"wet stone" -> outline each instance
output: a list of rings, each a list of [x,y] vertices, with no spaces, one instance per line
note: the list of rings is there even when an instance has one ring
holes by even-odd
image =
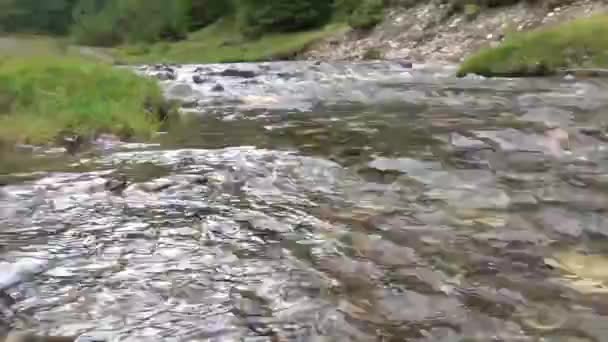
[[[473,238],[481,241],[502,243],[503,246],[510,245],[531,245],[536,246],[545,244],[549,242],[549,240],[545,235],[528,230],[518,229],[515,227],[506,229],[474,234]]]
[[[554,231],[558,233],[572,237],[580,237],[584,229],[583,223],[579,219],[576,214],[560,208],[544,208],[537,215],[537,220],[541,225],[541,227],[548,231]]]
[[[373,284],[384,276],[383,272],[372,262],[354,260],[344,257],[335,257],[327,258],[327,257],[319,260],[319,269],[323,271],[331,277],[336,279],[343,288],[356,290],[358,289],[365,290],[374,286]]]
[[[374,297],[372,301],[374,307],[372,312],[376,312],[390,322],[397,323],[410,323],[421,322],[429,320],[437,320],[454,323],[461,320],[464,313],[464,307],[459,301],[453,298],[448,298],[440,296],[425,296],[412,291],[404,291],[394,292],[389,290],[383,291],[378,290],[373,293]]]
[[[544,107],[539,107],[530,109],[522,116],[518,119],[527,122],[537,123],[544,126],[548,128],[563,127],[567,127],[572,123],[573,115],[571,111],[559,109],[560,108]]]
[[[515,129],[506,129],[499,131],[478,131],[473,133],[480,139],[485,139],[498,147],[502,152],[547,152],[548,149],[545,143],[544,135],[535,134],[531,133],[527,134]]]
[[[525,208],[527,209],[537,207],[538,203],[537,199],[531,191],[514,191],[509,194],[510,198],[510,206],[516,208]]]
[[[469,209],[505,209],[509,207],[511,203],[511,199],[506,192],[500,189],[482,188],[484,187],[476,189],[434,189],[427,192],[426,196],[433,199],[446,201],[451,207]]]
[[[201,231],[198,229],[193,228],[189,227],[181,227],[183,228],[178,228],[162,230],[161,236],[171,236],[186,237],[197,238],[201,236]]]
[[[409,61],[399,61],[398,64],[402,67],[407,69],[411,69],[413,67],[413,63]]]
[[[577,188],[564,184],[556,184],[558,185],[549,186],[541,188],[535,191],[535,195],[540,202],[554,204],[559,203],[571,208],[585,210],[603,210],[608,209],[608,198],[604,193],[588,188]]]
[[[216,76],[229,77],[248,78],[252,78],[257,76],[257,74],[253,71],[228,68],[220,72],[213,72],[209,73],[209,75]]]
[[[585,232],[595,238],[599,237],[604,238],[608,238],[608,218],[603,213],[593,212],[587,212],[578,215],[578,219],[581,223],[583,227]]]
[[[215,84],[211,89],[211,91],[216,92],[220,92],[225,90],[223,86],[220,84]]]
[[[552,158],[544,154],[537,152],[513,151],[515,152],[493,154],[489,162],[492,169],[499,170],[506,170],[520,172],[541,172],[549,170]]]
[[[352,238],[353,247],[358,254],[383,265],[398,266],[414,265],[418,262],[418,258],[412,248],[397,245],[391,242],[379,239],[369,238],[361,234],[354,234]]]
[[[195,108],[198,106],[199,102],[199,100],[197,99],[187,99],[181,102],[181,107],[184,108],[188,109]]]
[[[24,281],[29,278],[46,270],[48,266],[47,262],[34,259],[23,259],[14,263],[0,262],[0,290],[6,290]]]
[[[369,167],[381,171],[398,171],[407,174],[417,174],[434,170],[440,170],[440,164],[435,162],[425,162],[413,159],[407,158],[390,159],[388,158],[377,158],[368,164]]]
[[[194,91],[190,85],[184,83],[180,83],[173,86],[168,89],[167,92],[170,97],[177,98],[188,98],[193,96],[194,95]]]
[[[176,80],[177,76],[175,73],[168,71],[161,71],[163,72],[158,72],[151,74],[159,80],[162,81],[169,81]]]
[[[235,221],[240,222],[246,223],[249,228],[253,231],[262,232],[268,232],[285,233],[291,231],[291,228],[286,224],[272,217],[261,214],[250,213],[252,214],[242,214],[235,217]]]
[[[138,186],[143,190],[149,192],[159,192],[167,189],[177,184],[176,183],[175,181],[170,179],[159,179],[153,182],[145,183],[144,183]]]
[[[485,149],[490,147],[482,141],[480,140],[469,138],[457,133],[452,133],[449,137],[449,143],[451,148],[456,151],[464,151]]]
[[[207,79],[200,75],[193,75],[192,77],[192,81],[196,84],[202,84],[208,81]]]

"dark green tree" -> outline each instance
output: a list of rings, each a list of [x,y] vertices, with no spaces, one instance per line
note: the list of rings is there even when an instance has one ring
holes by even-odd
[[[193,30],[202,28],[216,21],[220,18],[230,15],[234,12],[234,5],[233,1],[227,0],[190,0],[189,9],[189,13],[190,29]]]
[[[311,28],[323,24],[331,17],[332,11],[332,5],[331,1],[325,0],[237,0],[239,18],[239,22],[242,32],[249,36],[255,36],[265,32],[280,32],[293,31]]]
[[[75,11],[76,23],[72,31],[77,43],[108,46],[124,42],[152,42],[163,39],[168,40],[174,40],[184,38],[189,28],[190,0],[107,0],[103,1],[89,0],[81,0]]]
[[[42,1],[36,0],[0,0],[0,29],[10,32],[23,31],[42,33],[63,34],[68,32],[69,28],[72,24],[72,11],[77,0],[46,0]]]

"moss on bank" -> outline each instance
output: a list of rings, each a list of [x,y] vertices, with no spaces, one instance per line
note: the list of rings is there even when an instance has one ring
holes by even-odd
[[[284,33],[268,33],[257,39],[246,39],[240,33],[234,20],[229,18],[225,18],[199,31],[193,33],[185,40],[172,43],[163,42],[149,45],[145,44],[121,47],[114,50],[115,57],[122,62],[131,63],[147,63],[158,62],[181,63],[210,63],[233,62],[249,62],[288,59],[303,51],[312,43],[328,36],[347,29],[346,24],[331,24],[319,29],[304,31]]]
[[[602,14],[590,18],[580,19],[554,26],[523,33],[518,33],[509,37],[497,47],[484,49],[464,61],[457,73],[461,76],[471,73],[487,76],[537,76],[551,74],[561,68],[588,67],[608,67],[608,15]]]
[[[11,57],[3,56],[0,60],[0,142],[8,143],[21,142],[40,144],[49,142],[65,133],[89,136],[102,132],[109,132],[125,136],[148,136],[156,130],[160,122],[157,110],[162,104],[162,93],[156,82],[142,78],[130,72],[117,69],[109,65],[88,61],[81,58],[50,54],[36,57]]]

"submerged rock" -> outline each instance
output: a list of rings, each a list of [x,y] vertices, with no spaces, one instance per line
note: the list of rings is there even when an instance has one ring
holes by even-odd
[[[579,237],[584,230],[582,222],[579,221],[579,217],[576,217],[575,214],[561,208],[553,207],[555,208],[543,208],[537,216],[537,220],[543,228],[549,231],[554,231],[560,234],[567,235],[573,237]]]
[[[104,185],[105,190],[115,194],[120,194],[126,189],[128,185],[128,181],[126,176],[122,175],[115,178],[107,180]]]
[[[531,136],[523,133],[518,130],[509,128],[504,130],[496,131],[478,131],[474,132],[475,136],[479,139],[485,140],[499,148],[501,150],[506,152],[515,151],[526,151],[530,152],[535,151],[542,151],[542,144],[540,143],[541,137],[539,136]]]
[[[193,74],[192,79],[195,84],[202,84],[208,81],[208,80],[204,78],[200,75],[194,75]]]
[[[158,64],[151,67],[151,75],[162,81],[175,80],[177,79],[177,73],[175,69],[167,65],[163,64]]]
[[[608,294],[608,257],[604,255],[594,254],[587,255],[571,250],[559,252],[544,260],[546,264],[563,272],[567,276],[563,280],[567,285],[580,292],[587,294]]]
[[[64,136],[61,140],[61,145],[63,145],[66,150],[67,153],[72,155],[76,153],[82,146],[85,142],[85,139],[80,135],[72,135],[70,136]]]
[[[545,107],[535,107],[527,110],[525,114],[519,118],[519,120],[538,124],[544,126],[548,128],[565,127],[571,124],[574,116],[572,112],[570,111],[557,108],[544,106]]]
[[[191,86],[187,84],[183,83],[179,83],[172,86],[167,90],[167,95],[168,93],[169,97],[176,98],[185,98],[192,97],[195,93]]]
[[[155,73],[152,75],[158,79],[158,80],[162,81],[175,80],[177,79],[177,75],[173,73],[169,72],[157,72],[159,73]]]
[[[33,333],[27,332],[11,331],[6,337],[4,341],[7,342],[105,342],[110,340],[104,338],[90,335],[70,336],[56,336],[38,335]]]
[[[457,133],[452,133],[449,137],[449,144],[451,148],[455,151],[465,151],[485,149],[491,148],[485,143],[483,141],[467,137]]]
[[[215,92],[219,92],[224,91],[224,87],[220,84],[215,84],[211,89],[211,91]]]
[[[351,235],[352,246],[356,253],[371,260],[380,264],[392,266],[398,266],[415,265],[419,260],[412,248],[397,245],[391,242],[380,239],[371,238],[366,234],[359,234],[355,233]]]
[[[368,164],[369,167],[381,171],[397,171],[402,172],[409,175],[409,174],[416,175],[422,173],[430,172],[433,170],[440,170],[440,164],[436,162],[426,162],[408,158],[398,158],[394,159],[390,158],[377,158]]]
[[[182,100],[181,107],[187,109],[195,108],[198,106],[199,102],[199,100],[195,99],[187,99],[183,101]]]
[[[215,72],[209,73],[209,75],[227,77],[249,78],[253,78],[257,76],[258,75],[254,72],[249,70],[243,70],[237,69],[229,68],[219,72]]]
[[[30,277],[45,271],[48,267],[47,262],[31,259],[24,259],[12,264],[4,262],[0,263],[0,291],[8,289],[26,280]]]
[[[402,67],[407,69],[411,69],[413,67],[413,63],[410,61],[398,61],[398,64]]]
[[[262,232],[287,233],[292,229],[286,224],[272,217],[264,215],[260,213],[243,213],[245,214],[238,215],[235,219],[235,221],[246,224],[248,228],[252,231],[258,232]]]

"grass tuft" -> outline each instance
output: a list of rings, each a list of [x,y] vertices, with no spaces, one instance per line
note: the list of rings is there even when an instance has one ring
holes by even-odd
[[[559,68],[590,67],[608,67],[608,15],[603,14],[588,18],[575,20],[550,27],[512,35],[497,47],[483,49],[463,62],[459,70],[459,76],[464,76],[471,73],[486,76],[538,76],[554,74]]]
[[[133,136],[147,137],[159,128],[160,120],[156,110],[162,106],[162,94],[158,85],[152,80],[145,79],[125,70],[119,70],[109,65],[88,61],[82,58],[50,54],[34,57],[3,57],[0,61],[0,142],[7,143],[19,142],[37,144],[48,143],[65,133],[93,136],[99,133],[106,132],[128,137]]]

